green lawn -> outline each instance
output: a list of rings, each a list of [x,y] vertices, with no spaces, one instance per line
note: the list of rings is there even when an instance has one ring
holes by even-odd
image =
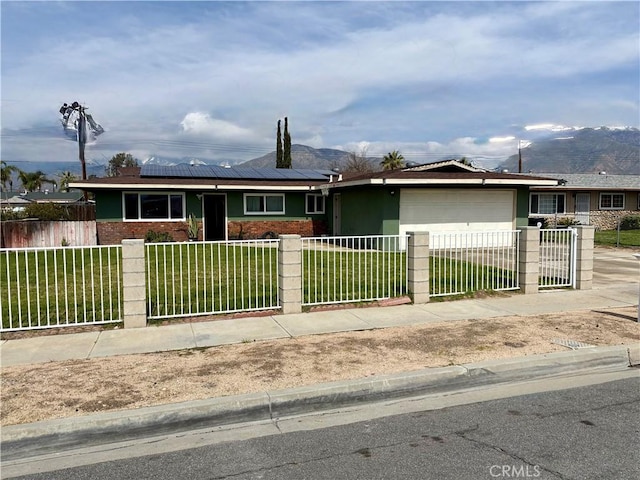
[[[196,242],[188,244],[171,243],[146,245],[147,265],[146,281],[147,313],[151,319],[201,314],[271,309],[279,307],[278,278],[278,252],[275,244],[233,244]],[[0,313],[3,329],[13,329],[33,325],[43,326],[108,322],[122,319],[121,253],[118,247],[92,249],[52,249],[44,251],[0,252]],[[406,252],[339,248],[334,250],[303,250],[302,297],[304,304],[360,302],[407,295]],[[431,257],[431,290],[433,295],[448,295],[510,288],[513,282],[513,271],[476,262]]]
[[[633,247],[640,247],[640,229],[634,230],[622,230],[618,232],[617,230],[597,231],[595,233],[595,245],[610,246]]]
[[[406,295],[406,254],[394,251],[355,250],[322,251],[314,250],[303,250],[303,303],[310,305],[324,303],[371,301],[377,299],[396,297]]]
[[[273,308],[278,305],[277,276],[277,248],[257,244],[233,245],[221,243],[199,243],[182,244],[170,243],[147,246],[148,263],[147,284],[148,316],[153,317],[164,317],[221,312],[244,311]]]
[[[93,248],[67,248],[38,250],[34,249],[6,251],[0,252],[0,314],[3,329],[15,329],[27,327],[43,327],[73,324],[100,323],[122,320],[122,296],[121,263],[120,250],[116,247],[95,247]]]

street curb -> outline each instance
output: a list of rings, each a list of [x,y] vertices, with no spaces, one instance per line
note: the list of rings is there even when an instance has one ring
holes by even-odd
[[[276,420],[282,417],[353,405],[358,403],[444,392],[477,386],[489,385],[604,367],[627,367],[640,363],[640,344],[583,348],[578,350],[488,361],[352,380],[326,383],[277,391],[256,393],[140,408],[135,410],[111,412],[3,427],[1,432],[2,460],[7,461],[19,457],[40,455],[64,450],[200,428],[210,428],[252,421]]]

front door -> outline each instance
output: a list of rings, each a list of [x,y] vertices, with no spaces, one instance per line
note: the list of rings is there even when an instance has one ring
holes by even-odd
[[[575,201],[575,220],[584,225],[589,225],[590,217],[589,219],[590,209],[590,193],[577,193]]]
[[[203,197],[204,241],[226,240],[227,233],[226,230],[226,196],[223,194],[205,194]]]

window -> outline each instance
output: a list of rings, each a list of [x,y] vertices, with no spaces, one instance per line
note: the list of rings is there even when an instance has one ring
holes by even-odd
[[[530,199],[530,214],[548,214],[565,213],[565,194],[544,194],[532,193]]]
[[[620,210],[624,209],[624,193],[600,193],[600,210]]]
[[[124,220],[184,220],[184,194],[148,193],[123,193],[124,216]]]
[[[284,194],[244,194],[244,213],[247,215],[257,215],[280,214],[285,214]]]
[[[321,214],[325,213],[325,197],[320,194],[306,194],[306,214]]]

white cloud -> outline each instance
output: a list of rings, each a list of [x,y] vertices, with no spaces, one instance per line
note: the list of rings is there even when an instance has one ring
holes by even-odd
[[[186,115],[180,124],[184,133],[211,137],[212,138],[220,138],[231,141],[245,138],[250,139],[253,135],[250,130],[242,128],[227,121],[212,118],[209,114],[200,112],[193,112]]]
[[[639,48],[636,5],[620,3],[535,2],[531,3],[372,2],[365,5],[358,2],[288,2],[285,9],[278,3],[181,2],[178,15],[172,2],[60,2],[59,7],[46,2],[23,17],[14,8],[3,6],[2,127],[35,133],[36,125],[58,126],[57,109],[61,102],[77,100],[89,105],[96,120],[108,130],[93,146],[94,152],[128,151],[247,160],[273,150],[276,120],[289,115],[293,141],[317,147],[340,145],[351,151],[358,151],[366,138],[370,153],[405,149],[410,155],[467,154],[499,155],[501,143],[509,146],[508,125],[550,121],[568,125],[637,124],[639,105],[637,93]],[[41,12],[64,10],[64,21],[75,21],[79,26],[60,35],[60,23]],[[3,27],[29,19],[29,36]],[[12,140],[3,132],[3,155]],[[601,78],[617,78],[615,87]]]

